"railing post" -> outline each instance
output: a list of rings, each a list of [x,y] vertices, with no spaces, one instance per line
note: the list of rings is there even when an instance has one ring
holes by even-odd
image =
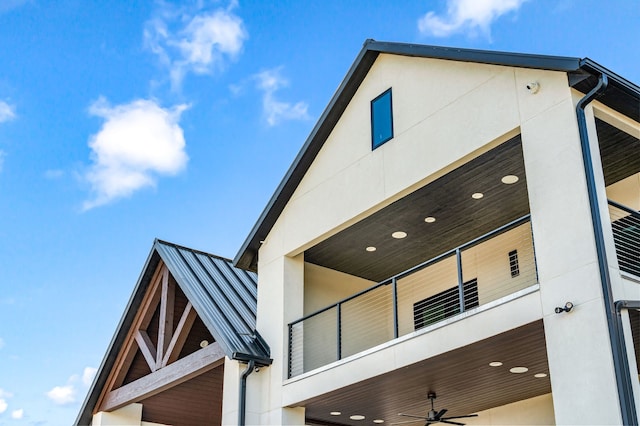
[[[392,288],[393,310],[393,319],[394,335],[394,339],[398,338],[399,334],[398,321],[398,314],[397,291],[397,279],[394,277],[392,280]]]
[[[292,334],[293,334],[292,328],[293,328],[291,323],[289,323],[288,326],[288,346],[289,344],[288,353],[288,373],[287,371],[288,378],[292,378],[292,360],[293,346],[293,338]]]
[[[461,249],[457,247],[456,252],[457,267],[458,279],[458,286],[459,300],[460,312],[465,312],[464,293],[464,284],[463,280],[462,261]]]
[[[537,263],[536,255],[535,242],[533,231],[533,226],[531,221],[529,221],[529,227],[531,238],[532,249],[534,262],[535,282],[539,282],[538,270]]]
[[[337,309],[337,360],[341,360],[341,303],[337,303],[336,305]]]

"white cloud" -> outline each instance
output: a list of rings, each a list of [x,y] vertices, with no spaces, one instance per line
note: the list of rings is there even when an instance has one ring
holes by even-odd
[[[24,410],[22,409],[12,410],[11,417],[13,419],[22,419],[24,415]]]
[[[257,88],[263,92],[262,104],[263,102],[263,109],[267,122],[270,126],[274,126],[283,120],[302,119],[308,119],[308,105],[303,102],[298,102],[294,104],[277,100],[275,94],[279,89],[288,85],[288,81],[280,75],[280,67],[274,69],[266,70],[259,73],[254,76],[257,82]]]
[[[168,68],[173,89],[179,88],[185,75],[190,72],[196,74],[210,74],[217,70],[223,69],[227,62],[236,58],[242,50],[243,45],[248,36],[241,18],[232,12],[237,4],[233,3],[228,8],[211,11],[203,11],[199,10],[194,12],[172,9],[166,4],[158,11],[157,16],[147,22],[144,32],[144,38],[146,47],[158,56],[163,65]]]
[[[91,187],[94,196],[83,204],[84,211],[105,204],[118,198],[125,197],[142,188],[156,185],[156,175],[174,175],[185,169],[188,159],[185,149],[185,141],[182,128],[178,124],[181,113],[189,107],[183,104],[169,109],[162,108],[154,100],[136,100],[130,103],[112,107],[102,98],[90,106],[90,113],[106,120],[99,132],[90,138],[89,145],[92,150],[91,156],[93,163],[85,176]]]
[[[0,123],[9,121],[15,119],[17,116],[15,111],[15,107],[11,106],[7,102],[0,100]]]
[[[83,371],[82,377],[82,381],[85,386],[89,386],[92,382],[95,375],[97,371],[97,369],[92,367],[85,367]]]
[[[86,387],[90,385],[97,370],[96,368],[90,367],[85,367],[81,376],[77,374],[74,374],[69,377],[66,385],[53,387],[50,391],[46,392],[46,396],[58,405],[64,405],[76,402],[77,389],[76,384],[81,380],[83,385]]]
[[[469,32],[474,33],[478,30],[487,35],[490,34],[490,25],[501,16],[507,13],[518,10],[526,0],[447,0],[447,8],[445,16],[438,16],[432,10],[418,20],[418,27],[421,33],[428,34],[438,37],[446,37],[457,32]]]
[[[56,386],[46,393],[46,396],[50,399],[55,403],[59,405],[64,405],[69,404],[75,402],[76,391],[73,385],[69,384],[64,386]]]
[[[8,404],[6,400],[8,398],[12,398],[13,394],[4,390],[0,388],[0,414],[4,413],[7,409],[8,408]]]

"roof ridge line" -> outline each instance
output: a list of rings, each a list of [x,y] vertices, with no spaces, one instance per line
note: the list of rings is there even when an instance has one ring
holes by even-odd
[[[167,241],[159,238],[154,238],[154,246],[157,244],[161,244],[174,247],[174,248],[186,250],[191,252],[196,253],[202,254],[206,256],[216,258],[224,261],[228,263],[232,263],[232,260],[226,257],[208,252],[202,250],[196,249],[179,244]]]

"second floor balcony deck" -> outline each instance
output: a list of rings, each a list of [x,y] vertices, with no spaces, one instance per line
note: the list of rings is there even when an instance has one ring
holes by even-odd
[[[447,320],[461,319],[491,304],[507,302],[538,282],[531,227],[530,216],[526,215],[422,263],[289,324],[289,377],[293,377],[412,333],[422,333],[441,325]],[[640,277],[640,212],[609,200],[611,221],[619,266],[622,273]]]
[[[289,324],[289,378],[363,351],[383,343],[408,334],[425,332],[433,325],[509,296],[537,283],[536,267],[529,214],[488,233],[374,285],[362,291]]]

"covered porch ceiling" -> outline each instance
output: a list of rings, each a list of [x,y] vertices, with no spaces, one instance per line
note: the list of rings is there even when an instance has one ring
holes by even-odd
[[[438,395],[435,404],[437,410],[447,408],[447,416],[465,415],[550,393],[551,389],[542,319],[529,324],[478,342],[376,377],[303,401],[298,405],[306,408],[306,423],[310,425],[353,425],[372,424],[372,420],[383,420],[386,425],[406,421],[410,418],[398,416],[400,412],[425,416],[430,407],[427,392],[434,392]],[[512,367],[528,367],[527,373],[516,374],[509,371]],[[364,421],[350,420],[352,415],[365,415]],[[488,363],[497,361],[502,362],[502,366],[492,367]],[[534,377],[534,374],[546,373],[545,377]],[[340,411],[340,416],[332,414]]]
[[[373,281],[379,282],[495,229],[528,213],[529,207],[520,135],[479,156],[469,162],[309,249],[305,253],[305,261]],[[518,182],[511,184],[502,183],[502,178],[508,175],[518,176]],[[399,230],[407,234],[406,238],[396,240],[391,234]],[[481,193],[483,198],[472,198],[473,193]],[[424,222],[427,217],[436,218],[435,222]],[[376,251],[366,251],[367,247],[375,247]]]

